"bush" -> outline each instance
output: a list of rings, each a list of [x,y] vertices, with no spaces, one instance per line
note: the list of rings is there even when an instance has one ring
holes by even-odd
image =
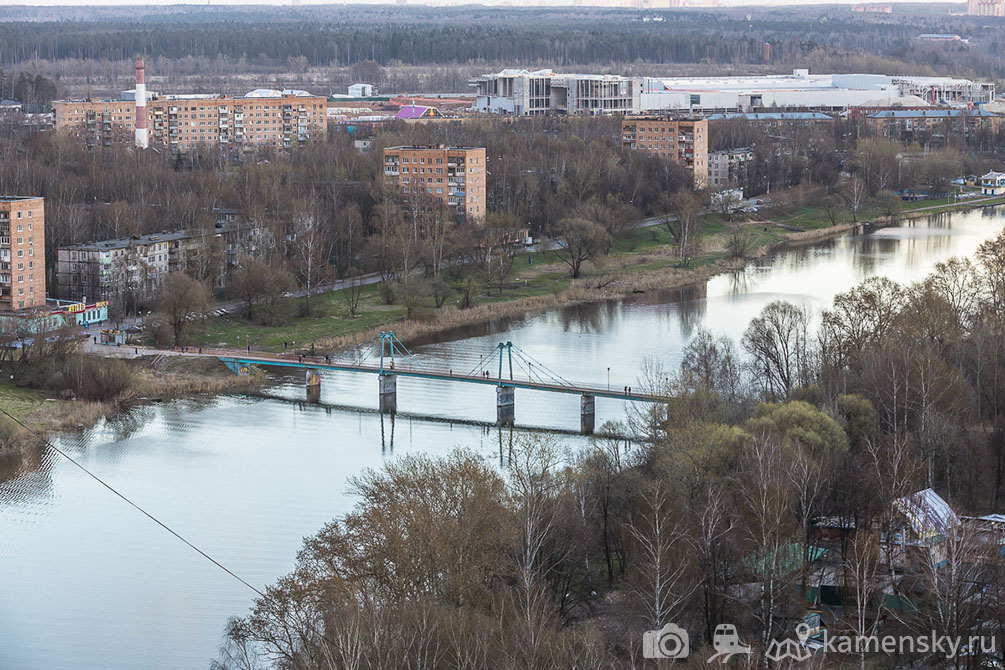
[[[133,370],[123,361],[115,359],[102,359],[80,356],[70,358],[53,380],[55,387],[60,390],[68,388],[74,391],[78,399],[102,401],[111,401],[121,396],[132,386],[135,378]]]

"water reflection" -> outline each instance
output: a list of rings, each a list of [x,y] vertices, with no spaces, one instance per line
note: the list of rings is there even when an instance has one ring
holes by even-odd
[[[377,414],[377,384],[372,375],[324,374],[320,388],[308,396],[302,375],[271,372],[271,397],[224,397],[137,407],[80,435],[58,440],[87,466],[261,589],[291,568],[302,539],[353,505],[345,484],[351,476],[406,453],[444,454],[459,444],[504,467],[522,430],[496,428],[494,388],[402,378],[398,387],[398,416]],[[215,656],[227,617],[246,612],[253,595],[49,451],[33,453],[23,465],[0,461],[0,666],[5,670],[93,668],[206,668]],[[684,290],[640,293],[626,299],[545,312],[455,330],[447,337],[415,342],[424,354],[440,357],[457,371],[477,365],[500,340],[510,340],[570,381],[637,386],[638,373],[647,357],[673,367],[698,326],[738,339],[751,318],[774,298],[802,301],[819,311],[836,293],[880,272],[902,282],[914,281],[950,255],[969,255],[1005,222],[1000,209],[934,219],[790,250]],[[515,399],[518,425],[548,428],[570,450],[589,443],[574,434],[579,428],[579,397],[519,390]],[[597,425],[625,418],[627,405],[620,401],[597,399]]]

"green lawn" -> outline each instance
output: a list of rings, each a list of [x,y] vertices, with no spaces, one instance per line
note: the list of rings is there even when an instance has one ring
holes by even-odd
[[[297,316],[303,298],[293,298],[281,301],[277,317],[278,325],[263,325],[250,322],[240,316],[215,318],[207,320],[207,326],[196,336],[199,344],[237,348],[247,347],[249,337],[253,348],[281,351],[286,342],[290,347],[307,345],[311,342],[324,338],[355,334],[403,318],[407,310],[401,305],[384,305],[380,299],[377,284],[364,287],[356,318],[349,315],[345,291],[332,292],[311,296],[312,315],[308,317]]]
[[[45,401],[45,395],[37,390],[18,387],[13,384],[6,374],[4,379],[0,379],[0,405],[14,416],[20,418],[41,407]]]

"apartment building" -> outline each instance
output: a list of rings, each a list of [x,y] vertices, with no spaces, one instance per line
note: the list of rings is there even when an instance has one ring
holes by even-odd
[[[856,114],[860,118],[864,115],[866,125],[872,133],[905,142],[942,143],[951,136],[965,136],[985,131],[994,134],[999,132],[1004,116],[985,110],[949,108],[917,108],[915,109],[895,109],[861,110],[865,114]]]
[[[449,147],[441,146],[399,146],[384,149],[384,175],[389,182],[397,185],[409,200],[425,199],[438,201],[448,208],[458,219],[468,222],[481,222],[486,214],[486,156],[484,148]]]
[[[1005,16],[1005,0],[968,0],[967,7],[967,14],[977,16],[1000,17]]]
[[[0,312],[44,307],[46,301],[44,199],[40,197],[0,196]]]
[[[747,163],[753,159],[753,147],[740,147],[712,152],[708,153],[709,177],[708,186],[717,187],[731,186],[743,183]]]
[[[185,271],[193,275],[215,277],[215,288],[222,288],[226,283],[230,268],[234,267],[241,255],[257,255],[266,232],[250,225],[219,220],[213,229],[180,230],[119,238],[63,247],[57,250],[56,273],[60,297],[65,300],[84,301],[109,301],[119,306],[130,308],[154,302],[166,277],[173,272]]]
[[[127,100],[83,100],[79,101],[53,101],[55,129],[70,132],[83,141],[89,148],[119,144],[133,143],[135,128],[135,102]]]
[[[259,89],[240,97],[217,95],[152,95],[146,104],[150,146],[179,153],[201,146],[215,145],[247,150],[263,147],[289,149],[300,143],[324,138],[326,129],[327,99],[320,96],[312,96],[304,91]],[[53,102],[56,129],[76,134],[90,147],[132,143],[134,139],[136,100],[57,101]]]
[[[695,186],[701,188],[708,184],[709,169],[708,156],[708,121],[704,119],[691,119],[656,116],[627,116],[622,121],[622,142],[624,147],[676,162],[693,172]]]

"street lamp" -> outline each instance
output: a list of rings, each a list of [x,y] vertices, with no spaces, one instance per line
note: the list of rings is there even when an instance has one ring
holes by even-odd
[[[608,365],[607,370],[607,389],[609,392],[610,388],[610,368]]]

